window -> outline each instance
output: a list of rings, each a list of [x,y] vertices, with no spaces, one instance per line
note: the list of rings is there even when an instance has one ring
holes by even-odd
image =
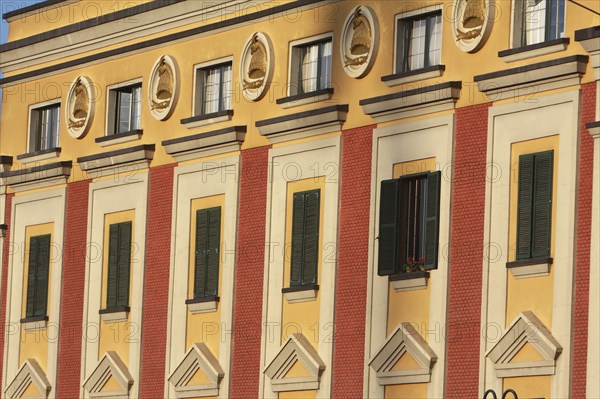
[[[565,0],[516,0],[515,17],[514,47],[519,47],[529,45],[560,38],[564,36],[565,5]]]
[[[47,312],[49,267],[50,255],[50,235],[42,235],[30,237],[27,285],[26,312],[26,318],[46,316]]]
[[[196,212],[196,233],[195,254],[194,277],[194,299],[212,297],[216,297],[218,293],[219,258],[221,219],[221,207],[206,209],[201,209]]]
[[[142,84],[141,83],[113,89],[110,90],[109,95],[110,102],[109,107],[111,113],[109,116],[109,134],[120,134],[135,130],[141,129]]]
[[[195,115],[204,115],[223,111],[231,109],[232,85],[232,62],[222,64],[197,70],[196,80],[197,84],[195,110]]]
[[[329,88],[331,84],[332,64],[332,40],[329,38],[324,40],[296,46],[292,47],[292,66],[290,84],[290,95],[299,95]]]
[[[399,19],[397,27],[396,71],[397,73],[420,69],[440,64],[441,54],[441,10],[437,12],[419,15],[415,17]]]
[[[299,286],[313,284],[317,283],[318,258],[319,248],[320,198],[320,190],[313,190],[302,192],[294,193],[293,202],[291,263],[290,286]]]
[[[392,275],[403,272],[416,270],[406,270],[406,265],[414,266],[429,269],[437,267],[439,226],[439,202],[441,173],[439,171],[405,176],[400,178],[382,181],[380,198],[379,243],[379,256],[378,275]]]
[[[123,223],[111,224],[109,228],[108,274],[107,283],[107,298],[106,309],[114,309],[129,306],[130,270],[131,247],[132,233],[132,222],[121,222]]]
[[[518,198],[517,215],[517,260],[527,259],[550,256],[550,247],[553,180],[553,150],[539,153],[520,155],[519,160]]]
[[[58,147],[58,138],[60,119],[60,104],[54,104],[48,106],[32,109],[31,114],[29,152],[33,152],[46,150]]]

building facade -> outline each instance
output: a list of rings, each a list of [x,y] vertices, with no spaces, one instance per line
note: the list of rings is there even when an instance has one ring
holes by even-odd
[[[1,396],[8,398],[493,398],[600,398],[600,6],[593,0],[365,1],[136,0],[132,1],[48,0],[29,6],[4,1],[3,17],[9,24],[8,43],[0,45],[2,116],[0,126],[0,306]]]

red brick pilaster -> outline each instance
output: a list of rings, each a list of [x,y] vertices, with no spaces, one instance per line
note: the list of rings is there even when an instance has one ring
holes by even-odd
[[[264,268],[266,204],[268,176],[268,153],[270,146],[243,150],[241,159],[237,246],[237,259],[235,271],[235,288],[233,318],[233,345],[230,390],[230,398],[258,398],[262,323],[263,272]]]
[[[5,223],[8,227],[4,241],[0,294],[1,294],[0,301],[0,321],[2,324],[3,328],[0,328],[0,392],[4,392],[5,387],[2,385],[2,381],[4,358],[4,353],[5,335],[9,327],[6,323],[6,296],[8,272],[9,251],[11,250],[11,238],[12,234],[11,217],[12,199],[15,194],[6,194],[5,211]]]
[[[85,281],[89,187],[90,181],[86,180],[67,184],[65,228],[63,255],[63,265],[61,299],[60,331],[56,396],[62,398],[76,398],[80,396],[80,388],[81,382],[80,373],[82,334],[84,330],[82,325]]]
[[[575,281],[573,317],[572,385],[570,397],[574,399],[586,399],[586,394],[588,335],[589,292],[592,206],[594,142],[585,125],[589,122],[595,121],[596,113],[596,82],[582,85],[579,152],[577,197],[575,270],[574,277]]]
[[[167,322],[168,314],[168,300],[170,269],[170,255],[171,239],[174,163],[149,169],[149,188],[147,222],[145,265],[145,277],[143,301],[143,316],[141,348],[141,369],[140,398],[160,398],[164,397],[165,375]]]
[[[362,354],[365,340],[365,321],[367,285],[369,237],[369,218],[371,183],[372,134],[374,126],[368,126],[350,130],[343,131],[340,199],[340,206],[338,246],[338,257],[335,308],[335,333],[333,357],[333,398],[359,398],[363,396],[363,378],[364,364],[360,355],[360,362],[356,356],[357,351]]]
[[[482,104],[456,110],[456,127],[454,157],[451,221],[451,240],[449,270],[449,300],[447,334],[447,354],[446,373],[447,377],[445,398],[476,398],[478,394],[478,383],[481,336],[481,299],[485,200],[486,178],[487,126],[489,104]]]

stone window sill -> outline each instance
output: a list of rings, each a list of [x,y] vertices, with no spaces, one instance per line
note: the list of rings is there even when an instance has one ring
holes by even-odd
[[[542,258],[537,258],[514,261],[506,263],[506,266],[510,271],[514,278],[519,278],[540,277],[549,275],[550,270],[550,266],[553,262],[553,259],[548,257],[544,257]]]
[[[117,134],[109,134],[105,136],[94,139],[99,146],[104,147],[139,140],[143,134],[143,130],[139,129],[138,130],[134,130]]]
[[[307,104],[323,101],[330,100],[334,92],[334,88],[327,88],[302,94],[298,95],[295,95],[283,98],[277,99],[276,103],[285,109]]]
[[[319,287],[317,284],[306,284],[308,285],[292,286],[287,288],[283,288],[282,291],[287,302],[291,304],[295,303],[311,301],[316,300],[317,294]]]
[[[180,123],[188,129],[191,129],[231,120],[233,115],[233,110],[224,110],[226,111],[221,111],[207,114],[194,116],[189,118],[181,119]]]
[[[505,62],[512,62],[531,58],[543,55],[549,54],[566,50],[570,42],[570,38],[561,38],[557,39],[531,45],[500,51],[497,56]]]
[[[185,301],[189,311],[193,314],[199,314],[213,312],[217,310],[217,306],[219,301],[219,296],[208,296],[208,297],[189,299]]]
[[[380,79],[389,87],[393,87],[399,85],[413,82],[442,76],[445,70],[445,65],[436,65],[428,67],[410,71],[402,72],[390,75],[384,76]]]
[[[18,155],[16,159],[25,164],[49,159],[58,158],[61,151],[61,147],[55,147],[57,148],[52,148],[44,150],[36,151],[24,154]]]
[[[20,320],[21,323],[26,331],[36,331],[41,330],[47,327],[48,320],[49,320],[48,316],[36,316],[34,317],[27,317]]]
[[[403,273],[399,273],[395,275],[389,277],[389,281],[396,292],[414,290],[426,289],[427,285],[427,281],[430,275],[430,273],[426,271],[414,271],[416,272]]]
[[[129,312],[130,312],[130,307],[119,307],[99,310],[99,314],[101,315],[101,320],[107,323],[111,323],[127,321]]]

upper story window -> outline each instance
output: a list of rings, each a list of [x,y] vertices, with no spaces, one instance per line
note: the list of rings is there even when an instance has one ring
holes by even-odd
[[[438,251],[439,221],[440,171],[404,176],[398,179],[381,181],[379,233],[378,242],[379,242],[378,275],[393,275],[398,273],[409,272],[437,267]]]
[[[29,243],[29,255],[27,279],[26,318],[47,316],[47,312],[49,275],[50,251],[51,235],[31,236]]]
[[[537,153],[521,155],[519,159],[517,222],[517,248],[516,259],[520,260],[550,256],[551,234],[552,198],[553,188],[553,151],[546,151]]]
[[[33,152],[46,150],[58,147],[60,118],[60,103],[59,103],[32,109],[31,112],[29,152]]]
[[[515,0],[515,28],[513,34],[514,40],[513,47],[518,47],[540,43],[564,37],[565,6],[565,0]]]
[[[431,66],[439,65],[441,61],[441,29],[442,19],[441,10],[430,13],[422,14],[416,16],[398,19],[397,24],[396,73],[404,72],[421,69]]]
[[[113,88],[109,90],[109,104],[108,127],[108,134],[119,134],[141,129],[142,86],[141,82],[129,85]]]
[[[291,265],[290,274],[290,287],[299,286],[317,283],[317,278],[319,246],[320,202],[320,189],[294,193],[293,200],[292,229]]]
[[[292,55],[290,75],[290,96],[314,92],[320,90],[330,88],[331,84],[332,68],[332,37],[321,40],[297,45],[292,47]]]
[[[196,211],[196,232],[194,274],[194,299],[198,299],[212,297],[216,297],[218,293],[218,285],[220,250],[221,211],[221,207],[214,207],[216,208],[203,209]]]
[[[195,115],[205,115],[232,109],[232,63],[229,62],[211,66],[204,68],[198,68],[196,72],[196,90]]]

